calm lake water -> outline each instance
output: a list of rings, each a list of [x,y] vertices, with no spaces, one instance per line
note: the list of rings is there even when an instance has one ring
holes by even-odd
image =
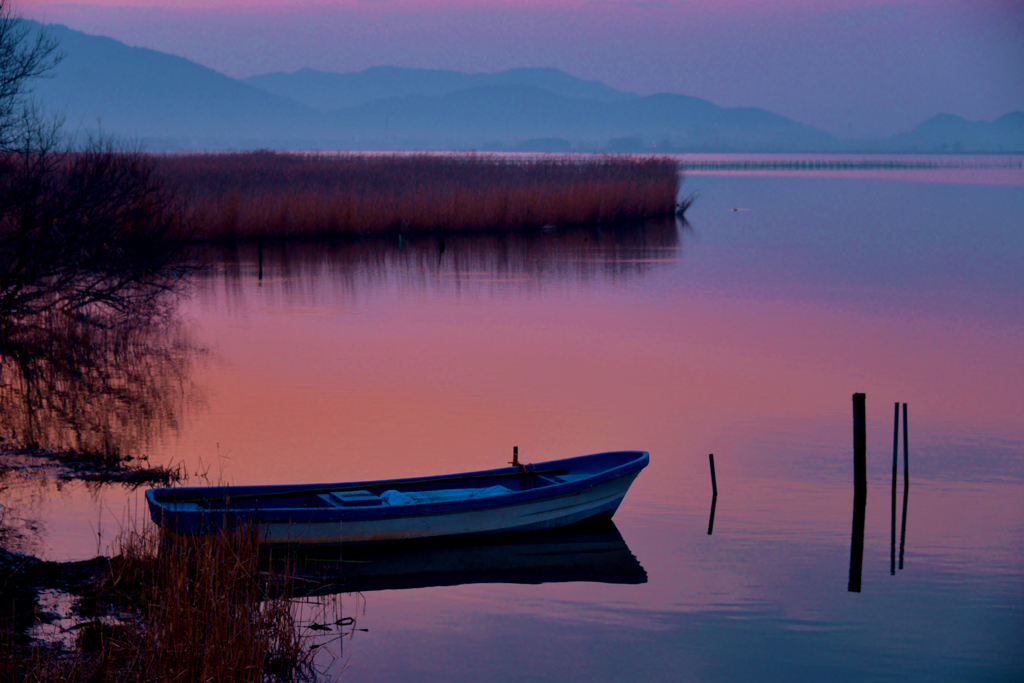
[[[1024,678],[1024,171],[981,169],[897,171],[858,170],[689,174],[682,191],[699,193],[684,225],[668,222],[610,229],[554,230],[533,235],[466,236],[264,248],[262,280],[255,246],[208,253],[213,269],[197,281],[181,315],[195,353],[184,384],[145,447],[153,462],[182,463],[192,478],[240,484],[374,479],[502,467],[516,445],[526,463],[615,449],[645,449],[652,455],[615,517],[615,529],[576,537],[391,559],[387,577],[366,569],[360,593],[343,593],[303,608],[306,620],[321,620],[324,609],[356,618],[355,628],[321,636],[320,666],[351,681],[1020,680]],[[22,540],[27,549],[54,559],[90,557],[141,509],[140,494],[119,487],[49,486],[11,480],[6,505],[34,525]],[[851,394],[867,394],[868,484],[861,592],[848,591],[853,507]],[[892,571],[891,500],[893,405],[908,403],[910,452],[903,567]],[[711,535],[709,454],[714,452],[719,492]],[[899,545],[904,487],[901,454],[895,544]]]

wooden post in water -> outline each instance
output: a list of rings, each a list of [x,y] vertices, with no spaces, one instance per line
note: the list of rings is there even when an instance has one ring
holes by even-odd
[[[866,494],[866,415],[865,394],[856,392],[853,396],[854,458],[854,464],[855,492],[860,491]]]
[[[909,448],[907,403],[903,403],[903,432],[904,470],[904,479],[905,485],[907,484],[908,470],[908,452]]]
[[[895,402],[894,427],[893,457],[892,472],[891,518],[890,560],[890,571],[891,575],[895,575],[896,567],[895,541],[896,519],[897,490],[898,453],[899,438],[899,402]]]
[[[711,509],[709,517],[708,535],[712,535],[717,498],[717,486],[714,463],[713,454],[709,454],[710,469],[713,489],[713,496],[711,505]]]
[[[258,280],[262,282],[263,276],[263,247],[262,240],[259,240],[257,244],[258,250]]]
[[[713,495],[717,497],[717,487],[715,469],[713,454],[709,454],[710,470],[713,489]]]
[[[902,519],[900,539],[899,562],[899,569],[902,570],[904,566],[904,555],[906,531],[909,488],[908,467],[908,451],[909,447],[908,430],[907,405],[905,402],[903,406],[904,461],[904,475],[903,496]]]
[[[865,394],[856,392],[853,396],[854,452],[854,502],[851,544],[850,566],[848,588],[849,592],[861,592],[866,500],[866,433]]]

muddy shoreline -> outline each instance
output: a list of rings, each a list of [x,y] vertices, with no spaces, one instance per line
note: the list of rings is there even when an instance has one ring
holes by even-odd
[[[79,481],[102,484],[115,483],[135,487],[146,485],[169,485],[180,480],[183,475],[179,468],[160,465],[150,465],[146,459],[112,454],[85,454],[72,451],[61,451],[35,447],[21,447],[5,445],[0,441],[0,475],[9,470],[15,470],[23,474],[52,477],[60,481]]]

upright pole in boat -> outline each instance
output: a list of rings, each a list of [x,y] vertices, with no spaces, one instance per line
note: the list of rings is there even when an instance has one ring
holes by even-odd
[[[524,465],[519,461],[518,456],[518,447],[514,445],[513,452],[513,460],[509,462],[509,464],[520,469],[522,473],[526,474],[526,469]]]

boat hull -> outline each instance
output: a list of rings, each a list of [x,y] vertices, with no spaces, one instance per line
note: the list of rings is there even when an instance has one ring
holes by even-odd
[[[438,538],[468,535],[483,535],[540,531],[558,528],[592,518],[605,517],[610,519],[619,506],[636,474],[622,478],[565,496],[526,503],[476,510],[429,514],[421,514],[377,520],[340,520],[297,522],[292,521],[259,523],[260,540],[269,543],[334,543],[338,542],[355,543]]]
[[[492,479],[522,487],[503,495],[445,503],[327,509],[274,506],[274,496],[292,496],[298,502],[303,489],[294,486],[175,489],[151,489],[146,493],[154,523],[173,535],[207,534],[245,525],[253,529],[263,543],[286,544],[374,543],[541,531],[560,528],[593,518],[611,518],[649,457],[646,452],[619,452],[572,458],[529,466],[526,476],[511,468],[413,480],[398,480],[317,486],[319,490],[363,488],[379,491],[392,487],[412,492],[419,486],[429,491],[444,486],[460,486],[470,490],[471,482]],[[563,473],[549,480],[544,473]]]

